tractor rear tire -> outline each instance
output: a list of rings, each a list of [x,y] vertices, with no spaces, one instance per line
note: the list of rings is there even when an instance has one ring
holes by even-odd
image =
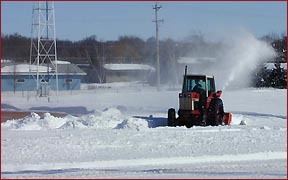
[[[168,111],[168,124],[167,122],[168,126],[176,126],[175,122],[176,124],[176,112],[174,108],[170,108]]]

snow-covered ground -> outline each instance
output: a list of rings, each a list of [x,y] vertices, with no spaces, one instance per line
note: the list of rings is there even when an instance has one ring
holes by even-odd
[[[271,89],[254,89],[250,88],[231,91],[225,90],[222,96],[225,110],[233,113],[233,122],[231,126],[205,127],[193,127],[189,129],[182,127],[167,127],[167,110],[172,107],[178,109],[178,98],[179,88],[168,88],[159,92],[149,86],[130,84],[108,84],[85,87],[85,90],[69,92],[59,92],[58,97],[51,95],[49,101],[45,98],[38,98],[25,92],[11,93],[1,92],[2,109],[19,111],[23,110],[36,111],[55,111],[66,112],[68,116],[61,118],[54,117],[47,113],[41,116],[34,113],[22,119],[9,121],[1,124],[1,166],[3,178],[115,178],[287,178],[287,90]]]

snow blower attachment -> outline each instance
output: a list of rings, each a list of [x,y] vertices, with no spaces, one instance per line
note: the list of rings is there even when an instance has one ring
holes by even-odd
[[[185,126],[189,128],[195,125],[202,126],[206,126],[210,125],[214,126],[221,125],[229,125],[232,120],[232,114],[228,112],[224,112],[223,104],[221,98],[222,91],[215,91],[215,85],[214,76],[204,75],[187,75],[187,67],[186,65],[182,89],[182,91],[179,95],[179,105],[178,116],[176,119],[176,112],[174,108],[170,108],[168,111],[168,126]]]

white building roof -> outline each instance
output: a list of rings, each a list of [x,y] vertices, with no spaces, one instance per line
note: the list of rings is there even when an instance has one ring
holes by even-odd
[[[35,71],[36,73],[37,69],[37,65],[31,65],[29,66],[29,64],[18,64],[16,65],[11,65],[5,66],[1,68],[1,73],[15,73],[13,72],[22,73],[29,73],[29,67],[30,69],[31,71]],[[39,72],[47,72],[47,69],[50,73],[52,69],[51,67],[43,66],[39,66]]]
[[[5,59],[1,59],[1,63],[9,63],[13,62],[13,60]]]
[[[151,66],[142,64],[106,64],[102,66],[104,67],[104,68],[108,70],[146,70],[155,71],[155,68]]]
[[[70,62],[66,61],[61,61],[57,60],[57,64],[72,64]],[[55,61],[52,61],[53,64],[56,64]]]
[[[178,59],[178,63],[183,64],[194,64],[206,62],[212,62],[216,61],[216,58],[214,57],[181,57]]]
[[[267,69],[275,69],[275,67],[274,63],[266,63],[264,64]],[[287,63],[280,63],[280,67],[285,68],[283,69],[287,70]]]
[[[29,72],[37,73],[37,65],[21,64],[17,64],[15,65],[8,65],[1,68],[1,74],[4,75],[10,75],[16,73],[19,75],[25,75],[29,74]],[[73,64],[69,63],[57,63],[58,76],[59,75],[73,74],[76,75],[86,75],[86,73],[80,69],[80,68]],[[38,72],[41,73],[54,72],[56,68],[50,65],[48,67],[44,65],[43,66],[39,66]],[[30,71],[29,70],[30,67]]]

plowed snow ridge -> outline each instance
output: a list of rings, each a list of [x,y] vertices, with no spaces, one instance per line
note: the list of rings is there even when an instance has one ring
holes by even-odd
[[[262,153],[240,154],[231,155],[209,156],[187,157],[156,158],[150,159],[137,159],[102,161],[88,162],[66,163],[40,164],[42,163],[36,164],[23,164],[15,166],[16,165],[12,165],[6,164],[2,170],[3,171],[10,171],[8,172],[17,171],[32,171],[47,170],[70,169],[78,168],[89,169],[103,169],[110,168],[129,167],[142,166],[165,165],[173,165],[194,164],[199,163],[222,162],[232,162],[243,161],[268,160],[287,159],[287,152],[260,152]]]

